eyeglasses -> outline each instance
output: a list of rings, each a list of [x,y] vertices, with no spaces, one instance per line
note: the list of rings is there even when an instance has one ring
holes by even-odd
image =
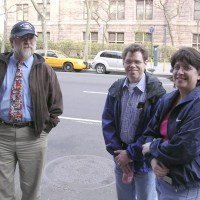
[[[181,69],[185,71],[188,71],[192,69],[193,68],[189,65],[181,65],[178,64],[174,65],[174,66],[171,71],[174,72],[172,71],[177,71]]]
[[[133,64],[139,66],[144,62],[139,61],[135,60],[137,61],[126,60],[124,63],[127,65],[132,65]]]
[[[16,39],[21,40],[31,40],[36,36],[32,34],[29,35],[19,36],[15,36]]]

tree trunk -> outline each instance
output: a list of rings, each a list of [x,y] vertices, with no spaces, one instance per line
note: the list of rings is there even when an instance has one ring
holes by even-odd
[[[42,32],[43,34],[42,33],[43,37],[43,48],[45,52],[48,50],[47,34],[46,29],[46,14],[47,4],[47,0],[43,0],[43,14],[44,12],[42,19],[42,23],[41,21],[42,25]]]
[[[4,29],[2,39],[1,49],[1,53],[4,53],[5,52],[5,48],[7,39],[7,18],[8,16],[7,11],[7,7],[6,0],[4,0]]]
[[[36,4],[34,0],[31,0],[32,3],[35,9],[40,16],[41,18],[42,34],[43,43],[43,47],[44,51],[47,51],[48,49],[47,35],[46,30],[46,12],[47,4],[47,0],[43,0],[42,3],[43,1],[43,11],[41,12]]]
[[[93,0],[87,0],[85,1],[86,5],[87,13],[87,18],[86,31],[85,36],[84,47],[83,58],[84,62],[88,62],[88,55],[89,39],[88,41],[90,34],[90,30],[91,14],[92,10]]]

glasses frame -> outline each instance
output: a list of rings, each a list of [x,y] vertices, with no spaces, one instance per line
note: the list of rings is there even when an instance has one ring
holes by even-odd
[[[25,41],[23,40],[33,40],[36,36],[32,34],[26,34],[28,35],[20,36],[14,36],[15,39],[21,40]]]

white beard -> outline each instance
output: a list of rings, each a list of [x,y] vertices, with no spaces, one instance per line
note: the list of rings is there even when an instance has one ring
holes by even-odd
[[[26,48],[20,47],[14,44],[13,46],[14,50],[14,55],[15,53],[16,58],[21,58],[22,60],[26,60],[31,56],[32,56],[34,52],[36,49],[36,42],[35,44],[29,45],[30,46]]]

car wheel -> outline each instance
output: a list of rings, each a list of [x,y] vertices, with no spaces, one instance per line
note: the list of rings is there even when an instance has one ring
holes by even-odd
[[[106,69],[104,65],[102,64],[97,64],[96,67],[96,72],[99,74],[105,74],[106,73]]]
[[[82,69],[74,69],[75,72],[79,72],[83,70]]]
[[[67,72],[69,72],[73,71],[73,65],[70,63],[65,63],[63,67],[63,70]]]

